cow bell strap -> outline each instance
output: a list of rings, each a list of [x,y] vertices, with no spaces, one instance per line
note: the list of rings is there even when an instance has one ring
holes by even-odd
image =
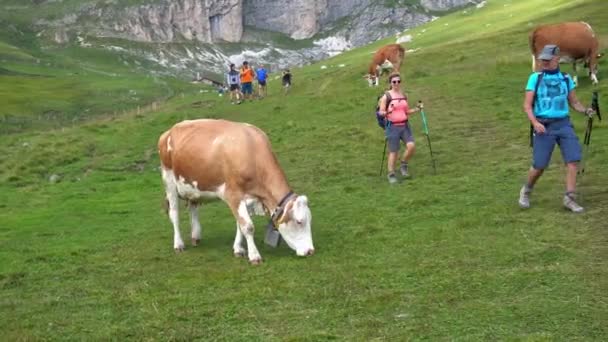
[[[269,225],[272,225],[274,229],[277,229],[278,224],[277,224],[279,219],[283,216],[285,208],[285,206],[290,198],[295,195],[292,191],[289,191],[279,202],[277,206],[273,212],[270,219]]]

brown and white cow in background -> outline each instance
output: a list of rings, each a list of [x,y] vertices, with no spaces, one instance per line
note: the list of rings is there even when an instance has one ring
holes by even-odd
[[[243,237],[246,241],[249,261],[254,264],[261,262],[261,257],[254,241],[254,227],[249,211],[254,208],[256,214],[272,213],[271,219],[286,242],[300,257],[314,254],[311,230],[311,214],[306,196],[293,194],[280,167],[265,133],[255,126],[223,120],[201,119],[180,122],[161,135],[158,144],[161,163],[162,175],[169,207],[169,216],[174,228],[174,249],[181,252],[184,248],[184,243],[181,237],[179,227],[178,203],[180,198],[188,202],[192,229],[191,235],[193,245],[197,245],[201,237],[201,228],[198,218],[197,206],[205,201],[219,198],[229,206],[236,220],[236,235],[233,248],[235,256],[244,256],[245,250],[242,245]]]
[[[384,70],[392,69],[393,72],[399,72],[404,58],[405,50],[400,44],[389,44],[376,51],[369,66],[367,75],[365,77],[368,81],[369,86],[378,86],[380,77]]]
[[[598,83],[598,58],[602,56],[599,52],[599,46],[598,39],[594,33],[590,25],[584,22],[567,22],[565,23],[539,26],[529,34],[529,38],[530,48],[532,53],[533,69],[535,71],[539,70],[539,66],[536,60],[536,58],[545,45],[552,44],[559,46],[561,52],[560,63],[573,63],[574,75],[574,82],[578,83],[576,63],[581,60],[589,69],[589,75],[594,85]]]

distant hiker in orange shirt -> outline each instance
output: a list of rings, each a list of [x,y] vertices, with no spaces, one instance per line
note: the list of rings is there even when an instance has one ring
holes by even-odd
[[[242,92],[244,95],[245,99],[249,99],[252,100],[253,87],[252,84],[254,77],[254,71],[249,66],[247,61],[244,61],[242,66],[240,70],[240,77]]]

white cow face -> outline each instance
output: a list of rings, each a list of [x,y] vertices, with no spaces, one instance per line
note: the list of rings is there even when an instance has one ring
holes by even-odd
[[[379,77],[376,75],[368,74],[363,77],[366,78],[368,82],[368,85],[369,87],[378,86],[378,81]]]
[[[378,76],[376,75],[370,74],[366,74],[366,75],[362,77],[365,78],[367,81],[367,85],[371,87],[378,86]]]
[[[278,229],[282,237],[289,246],[291,248],[296,251],[297,256],[308,256],[314,254],[314,248],[312,240],[311,225],[312,216],[308,204],[307,196],[299,196],[287,204],[284,216],[281,220],[283,223],[279,224]]]

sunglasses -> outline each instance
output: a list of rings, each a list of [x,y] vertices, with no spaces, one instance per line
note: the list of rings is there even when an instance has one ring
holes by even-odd
[[[401,80],[392,80],[391,83],[393,84],[397,84],[401,83]]]

